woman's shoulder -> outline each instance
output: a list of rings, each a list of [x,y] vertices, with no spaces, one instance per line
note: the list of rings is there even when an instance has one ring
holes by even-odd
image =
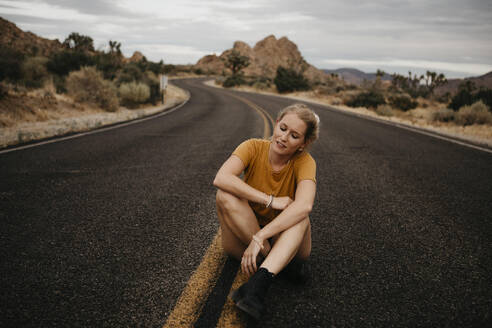
[[[246,140],[248,141],[256,144],[263,145],[268,145],[270,142],[271,141],[267,139],[257,138],[252,138],[250,139]]]
[[[247,156],[251,158],[256,157],[260,154],[262,154],[268,151],[269,141],[267,140],[256,138],[252,138],[244,141],[238,146],[233,153],[241,157],[241,155]]]
[[[315,159],[312,157],[310,153],[305,151],[297,156],[294,162],[294,165],[298,166],[299,165],[312,164],[316,165]]]
[[[262,150],[260,149],[268,148],[270,141],[266,139],[255,138],[251,138],[244,141],[242,144],[247,145],[257,150]]]

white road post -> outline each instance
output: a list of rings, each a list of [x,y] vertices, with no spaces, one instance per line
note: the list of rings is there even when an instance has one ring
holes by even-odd
[[[165,91],[166,91],[168,83],[168,77],[165,75],[160,75],[160,89],[162,96],[162,104],[164,104]]]

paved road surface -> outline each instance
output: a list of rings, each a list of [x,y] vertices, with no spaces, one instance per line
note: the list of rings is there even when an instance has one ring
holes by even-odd
[[[207,87],[195,80],[173,82],[191,92],[191,100],[177,111],[146,122],[83,137],[0,155],[0,239],[1,291],[0,326],[47,327],[139,326],[161,328],[218,229],[214,211],[214,190],[211,183],[217,168],[243,139],[262,136],[264,123],[258,113],[226,91]],[[270,290],[264,327],[423,326],[480,326],[492,320],[491,252],[492,234],[492,154],[376,122],[362,119],[313,105],[322,120],[321,138],[312,151],[318,166],[318,189],[315,207],[311,215],[313,228],[312,281],[305,287],[295,287],[284,281],[277,281]],[[272,115],[293,100],[241,93],[243,97],[267,110]]]

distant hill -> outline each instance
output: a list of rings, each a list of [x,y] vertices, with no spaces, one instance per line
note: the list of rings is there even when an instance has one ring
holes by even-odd
[[[492,71],[481,76],[462,79],[449,79],[447,84],[436,88],[435,92],[437,95],[441,95],[447,93],[453,94],[457,91],[460,84],[468,80],[473,82],[477,88],[482,87],[492,89]]]
[[[220,74],[224,71],[230,71],[224,66],[224,61],[233,50],[237,51],[242,55],[249,57],[250,61],[250,65],[243,70],[244,74],[250,76],[262,76],[274,78],[278,67],[281,66],[303,72],[305,78],[311,81],[324,81],[331,78],[327,74],[306,62],[298,49],[297,45],[285,37],[278,39],[273,35],[271,35],[260,41],[252,48],[244,42],[240,41],[235,42],[232,49],[225,50],[220,56],[214,55],[208,55],[203,57],[195,64],[194,68],[199,69],[206,73],[216,74]]]
[[[488,73],[481,76],[462,79],[449,79],[448,83],[435,89],[435,95],[441,95],[447,92],[453,94],[457,91],[460,84],[467,80],[469,80],[473,82],[477,88],[484,87],[492,89],[492,71]],[[376,79],[376,73],[366,73],[357,69],[351,68],[341,68],[339,69],[323,69],[324,72],[328,74],[336,74],[346,82],[352,84],[359,85],[365,80],[371,81]],[[385,74],[382,79],[384,80],[391,81],[393,77],[389,74]]]
[[[371,81],[376,79],[376,73],[366,73],[357,69],[351,68],[342,68],[338,69],[323,69],[324,72],[328,74],[336,74],[342,79],[346,82],[356,85],[361,85],[364,80]],[[386,73],[382,78],[382,80],[392,81],[392,76]]]
[[[0,47],[7,47],[18,51],[26,55],[31,56],[41,55],[42,56],[49,56],[63,49],[63,47],[59,40],[51,40],[40,37],[30,32],[25,32],[20,29],[13,23],[0,17]]]
[[[0,48],[11,48],[27,56],[42,56],[49,57],[56,53],[66,49],[58,39],[52,40],[40,37],[31,32],[26,32],[17,27],[14,23],[0,17]],[[135,51],[130,58],[123,58],[124,62],[137,62],[145,58],[139,51]]]

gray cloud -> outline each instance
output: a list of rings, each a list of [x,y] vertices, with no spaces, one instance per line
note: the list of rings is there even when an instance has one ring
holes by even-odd
[[[99,16],[99,15],[106,16],[112,16],[133,17],[135,14],[130,11],[122,9],[118,4],[120,2],[116,0],[85,0],[81,1],[77,0],[34,0],[33,2],[41,3],[45,3],[51,5],[62,8],[73,9],[77,10],[79,12]]]
[[[256,1],[220,0],[211,1],[185,0],[177,2],[140,0],[137,6],[124,5],[132,2],[110,1],[40,0],[0,1],[0,15],[12,20],[22,28],[26,27],[42,36],[64,38],[73,31],[89,35],[95,39],[96,45],[103,46],[111,39],[122,42],[122,50],[128,55],[139,49],[151,59],[177,63],[194,63],[204,54],[214,52],[219,53],[228,48],[237,40],[245,41],[252,46],[267,35],[286,36],[298,45],[306,60],[321,68],[345,60],[365,64],[359,68],[375,71],[379,66],[390,63],[396,64],[429,63],[436,62],[436,67],[457,67],[449,73],[458,76],[478,74],[476,71],[465,73],[463,68],[492,69],[492,2],[484,0],[460,1],[456,0],[414,1],[375,0],[371,1],[317,1],[301,2],[293,0]],[[5,6],[16,7],[23,3],[40,4],[70,11],[74,17],[48,17],[23,9],[19,12],[14,12]],[[405,67],[393,66],[386,69],[403,72],[421,67]],[[483,66],[468,66],[464,64],[480,64]]]

